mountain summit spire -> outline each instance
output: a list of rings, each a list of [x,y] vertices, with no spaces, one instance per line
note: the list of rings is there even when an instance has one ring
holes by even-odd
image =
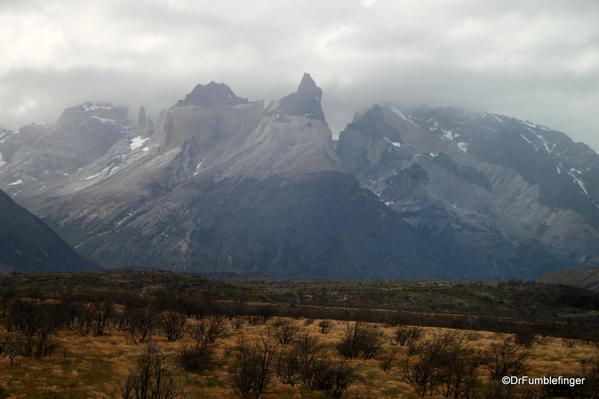
[[[317,86],[309,73],[304,73],[301,81],[295,93],[293,93],[281,99],[277,110],[282,113],[288,115],[304,116],[313,119],[325,121],[324,114],[321,105],[322,89]]]

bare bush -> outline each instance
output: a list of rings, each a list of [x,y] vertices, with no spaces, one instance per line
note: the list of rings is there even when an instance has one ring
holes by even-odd
[[[164,312],[160,318],[159,326],[161,331],[165,336],[169,342],[175,341],[183,337],[187,324],[185,315],[179,313],[169,312]]]
[[[300,328],[295,321],[291,320],[280,320],[279,322],[273,325],[275,328],[275,336],[281,345],[285,345],[290,344],[300,330]]]
[[[93,324],[94,333],[97,335],[103,335],[110,319],[113,315],[114,311],[114,304],[109,301],[103,301],[98,303],[92,303],[91,308],[91,320]]]
[[[477,374],[477,369],[482,364],[482,360],[475,351],[466,345],[467,339],[464,333],[451,332],[414,347],[413,351],[417,355],[406,359],[400,364],[400,373],[402,380],[412,385],[418,395],[422,397],[438,393],[449,398],[473,398],[479,385]]]
[[[214,350],[212,346],[204,345],[194,345],[196,346],[184,348],[178,355],[177,359],[182,368],[186,371],[198,374],[214,368],[215,364],[214,355]]]
[[[515,339],[512,337],[504,337],[501,342],[492,344],[486,354],[486,364],[492,379],[497,380],[503,376],[510,375],[522,375],[526,369],[526,365],[525,363],[528,357],[527,352],[523,351],[521,347],[515,343]]]
[[[270,382],[272,371],[271,367],[276,353],[277,343],[271,336],[262,336],[255,345],[250,346],[242,342],[237,349],[234,363],[230,369],[232,384],[242,399],[259,399]]]
[[[295,347],[287,350],[281,351],[277,354],[274,365],[274,369],[277,376],[282,383],[293,386],[298,382],[300,375],[300,358],[299,353]]]
[[[157,321],[157,316],[149,304],[143,307],[126,306],[120,321],[120,327],[127,332],[133,343],[143,343],[148,341],[151,337],[156,327]]]
[[[57,342],[54,339],[54,335],[58,326],[59,319],[55,313],[56,308],[52,305],[44,304],[37,304],[19,300],[14,300],[11,305],[6,316],[6,327],[8,332],[12,333],[11,344],[14,351],[17,351],[19,355],[29,357],[43,357],[51,355],[58,346]]]
[[[393,335],[391,341],[394,345],[404,346],[408,346],[414,343],[420,339],[423,333],[423,329],[419,327],[414,327],[400,326],[395,330]]]
[[[348,323],[343,340],[337,344],[337,349],[345,358],[354,358],[360,356],[365,359],[370,359],[375,357],[380,351],[382,347],[384,334],[373,327],[365,325],[360,322],[355,322],[353,323]]]
[[[166,362],[164,357],[157,348],[153,344],[149,344],[144,354],[140,356],[121,388],[121,391],[123,399],[175,399],[181,397],[182,391],[180,384],[177,382],[172,371],[166,367]]]
[[[329,360],[320,359],[315,362],[304,372],[303,381],[310,389],[324,392],[329,398],[341,398],[346,390],[357,378],[354,370],[344,362],[337,362]]]
[[[323,350],[322,345],[320,345],[318,337],[313,337],[306,333],[299,336],[293,343],[293,350],[298,356],[300,375],[305,374],[306,370],[310,369],[311,365],[321,358]]]
[[[215,344],[227,337],[228,333],[228,329],[225,317],[223,316],[214,316],[200,320],[190,325],[188,329],[189,336],[196,340],[197,344],[202,346]]]
[[[232,328],[236,330],[240,330],[245,324],[245,320],[241,317],[235,317],[231,319],[230,323]]]
[[[14,359],[22,353],[22,343],[16,335],[10,333],[6,333],[0,340],[0,358],[8,358],[10,366],[13,366],[14,362]]]
[[[394,348],[392,349],[382,353],[379,357],[379,365],[382,370],[386,372],[389,372],[393,366],[396,360],[397,354],[397,350]]]
[[[529,348],[533,346],[537,339],[535,332],[531,329],[527,328],[524,328],[517,331],[514,335],[514,340],[516,344],[524,347]]]
[[[334,322],[330,320],[323,320],[318,323],[318,326],[321,334],[328,334],[333,326],[334,326]]]

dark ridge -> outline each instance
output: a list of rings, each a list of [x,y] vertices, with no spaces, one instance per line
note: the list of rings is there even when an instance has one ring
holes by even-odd
[[[198,84],[190,93],[186,95],[185,99],[178,101],[175,106],[191,106],[212,107],[236,105],[249,103],[247,99],[238,97],[226,84],[213,81],[206,85]]]
[[[324,114],[321,105],[322,89],[317,86],[309,73],[304,73],[301,81],[296,92],[289,95],[281,99],[277,111],[283,114],[294,116],[304,116],[308,118],[323,121],[325,121]]]

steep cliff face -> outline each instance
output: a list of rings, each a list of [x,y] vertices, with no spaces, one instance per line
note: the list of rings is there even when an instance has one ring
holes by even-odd
[[[67,110],[55,126],[34,126],[16,132],[0,131],[0,185],[49,223],[81,253],[109,267],[131,266],[168,268],[196,272],[258,272],[278,277],[315,276],[349,279],[529,279],[549,271],[599,259],[597,224],[597,155],[586,146],[572,142],[566,135],[531,123],[493,114],[474,114],[454,109],[406,108],[379,105],[357,115],[344,131],[335,147],[321,107],[322,89],[305,73],[296,91],[270,104],[239,97],[222,82],[196,86],[184,99],[159,114],[155,124],[141,108],[135,126],[129,122],[123,108],[89,103]]]
[[[198,86],[187,98],[161,113],[151,135],[134,149],[115,146],[103,156],[69,178],[68,182],[29,199],[31,204],[83,253],[108,266],[147,266],[189,271],[258,271],[275,276],[315,275],[337,278],[413,278],[444,275],[438,261],[421,246],[427,240],[343,170],[335,154],[330,130],[321,115],[319,90],[309,75],[305,75],[296,92],[266,107],[261,102],[241,101],[226,85]]]
[[[0,271],[41,272],[89,270],[98,266],[80,256],[39,219],[15,203],[10,197],[0,190]]]
[[[455,109],[437,109],[423,108],[401,109],[391,106],[376,106],[356,117],[340,136],[337,153],[347,167],[370,189],[414,226],[422,226],[440,233],[439,239],[451,243],[447,248],[467,248],[467,254],[457,256],[456,260],[468,264],[467,258],[473,256],[481,267],[485,264],[496,269],[499,277],[512,267],[529,276],[560,264],[574,264],[585,261],[599,262],[598,234],[595,225],[599,212],[595,183],[599,171],[597,154],[584,145],[572,142],[566,135],[532,123],[494,114],[474,114]]]

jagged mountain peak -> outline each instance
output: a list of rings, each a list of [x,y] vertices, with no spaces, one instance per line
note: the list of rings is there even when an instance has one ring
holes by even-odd
[[[147,126],[147,117],[146,112],[144,106],[141,106],[138,113],[137,124],[138,127],[143,129],[144,128]]]
[[[128,108],[124,106],[118,106],[105,102],[84,102],[84,103],[68,108],[63,112],[56,123],[56,129],[72,131],[77,130],[81,124],[87,121],[91,121],[101,123],[111,122],[123,125],[129,125]]]
[[[297,91],[298,93],[315,94],[319,96],[319,98],[323,91],[318,87],[312,77],[309,73],[305,72],[302,77],[302,79],[298,87]]]
[[[324,113],[321,106],[322,90],[315,82],[309,73],[304,73],[301,81],[296,91],[281,99],[276,109],[276,111],[282,114],[294,116],[304,116],[311,119],[325,121]]]
[[[236,105],[249,103],[248,99],[238,97],[229,86],[223,83],[217,83],[213,81],[205,85],[197,84],[191,92],[186,95],[185,99],[178,101],[175,106],[191,106],[212,107]]]

